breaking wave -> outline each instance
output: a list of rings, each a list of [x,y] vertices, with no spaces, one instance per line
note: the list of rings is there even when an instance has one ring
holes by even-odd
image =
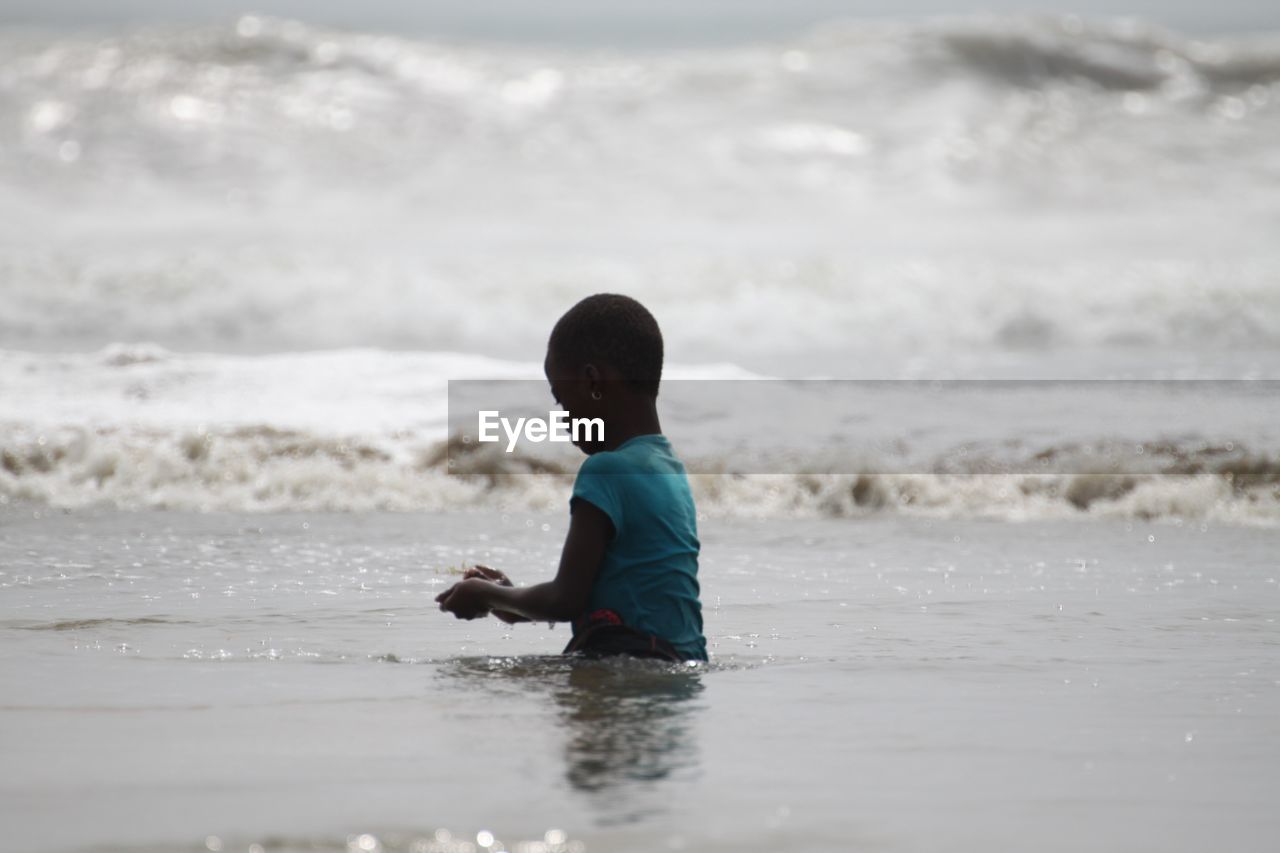
[[[24,440],[6,439],[0,446],[0,504],[31,503],[66,508],[105,504],[127,509],[262,511],[433,511],[460,510],[558,512],[565,509],[574,470],[548,463],[515,462],[495,448],[476,452],[452,473],[447,472],[445,443],[391,445],[267,428],[245,428],[222,432],[158,433],[64,429]],[[1072,518],[1115,518],[1202,521],[1246,525],[1280,525],[1280,456],[1252,453],[1236,445],[1189,448],[1154,445],[1139,467],[1121,473],[975,474],[994,462],[970,456],[967,470],[958,470],[951,459],[919,472],[824,474],[692,474],[691,479],[700,511],[713,517],[854,517],[890,512],[931,517],[1021,520]]]
[[[107,36],[0,31],[0,204],[8,238],[0,243],[0,338],[8,348],[78,349],[120,340],[154,340],[171,347],[234,351],[360,347],[478,352],[528,358],[566,302],[597,289],[633,293],[655,309],[684,358],[744,362],[743,339],[755,354],[800,360],[813,352],[905,359],[959,346],[1018,352],[1069,347],[1280,349],[1280,261],[1271,247],[1280,175],[1273,142],[1280,134],[1280,37],[1192,39],[1148,25],[1040,17],[830,26],[796,38],[748,46],[622,53],[463,43],[334,30],[251,15],[222,26],[135,29]],[[500,312],[504,335],[492,335],[492,313]]]
[[[843,24],[770,45],[632,54],[468,44],[329,30],[295,21],[246,16],[232,25],[141,29],[108,37],[0,31],[0,140],[10,154],[0,166],[0,185],[46,197],[113,204],[123,192],[148,208],[192,209],[180,200],[287,209],[292,216],[341,215],[348,206],[464,216],[522,201],[553,217],[602,204],[667,209],[671,195],[708,213],[798,189],[844,208],[873,188],[940,201],[969,185],[1079,197],[1081,192],[1122,193],[1174,193],[1210,186],[1229,191],[1239,178],[1277,177],[1268,142],[1276,130],[1275,87],[1280,78],[1280,37],[1191,39],[1141,23],[1086,23],[1071,17],[973,18],[921,24]]]

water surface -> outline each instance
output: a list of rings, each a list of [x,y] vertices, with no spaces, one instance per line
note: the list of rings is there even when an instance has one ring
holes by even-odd
[[[36,850],[198,850],[219,842],[227,849],[342,849],[376,842],[386,849],[460,849],[485,830],[510,847],[549,837],[595,850],[851,848],[911,850],[1039,847],[1052,850],[1206,850],[1229,838],[1238,849],[1264,849],[1279,826],[1269,795],[1277,780],[1280,708],[1275,531],[1197,525],[1051,522],[1018,524],[895,518],[705,523],[702,579],[711,664],[691,668],[564,661],[555,654],[566,638],[564,627],[456,621],[436,611],[431,599],[463,561],[482,560],[533,581],[549,575],[564,527],[561,516],[510,516],[504,525],[483,514],[288,515],[74,512],[9,507],[0,526],[0,604],[4,783],[0,818],[13,846]]]

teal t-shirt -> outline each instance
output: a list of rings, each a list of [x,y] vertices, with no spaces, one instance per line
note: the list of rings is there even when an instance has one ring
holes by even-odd
[[[707,660],[697,576],[699,548],[696,525],[696,511],[685,470],[665,436],[657,434],[633,437],[612,451],[602,451],[589,456],[579,469],[570,501],[587,500],[611,519],[615,536],[607,547],[586,610],[614,609],[628,626],[665,639],[688,659]]]

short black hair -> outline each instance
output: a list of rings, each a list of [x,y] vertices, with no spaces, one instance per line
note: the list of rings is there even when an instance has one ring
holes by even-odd
[[[548,349],[563,365],[575,369],[589,363],[597,362],[607,364],[618,370],[629,384],[656,397],[663,365],[663,340],[657,321],[646,308],[633,298],[616,294],[596,294],[581,300],[562,316],[551,332]]]

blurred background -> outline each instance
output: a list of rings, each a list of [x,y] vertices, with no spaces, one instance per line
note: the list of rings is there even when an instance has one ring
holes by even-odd
[[[222,498],[227,470],[200,460],[210,434],[235,445],[252,481],[281,452],[343,456],[331,447],[366,447],[363,464],[440,455],[447,379],[538,376],[548,329],[568,305],[595,291],[626,291],[649,305],[665,329],[672,375],[879,378],[1274,378],[1280,375],[1280,104],[1280,6],[1235,0],[1207,6],[1178,0],[993,4],[979,14],[935,0],[883,6],[866,2],[524,3],[261,2],[253,12],[227,2],[2,2],[0,20],[0,417],[13,460],[0,473],[7,494],[44,500],[240,506],[250,498]],[[286,505],[293,488],[345,507],[350,487],[290,484],[263,486]],[[355,489],[376,506],[398,487]],[[126,489],[123,471],[151,472]]]

